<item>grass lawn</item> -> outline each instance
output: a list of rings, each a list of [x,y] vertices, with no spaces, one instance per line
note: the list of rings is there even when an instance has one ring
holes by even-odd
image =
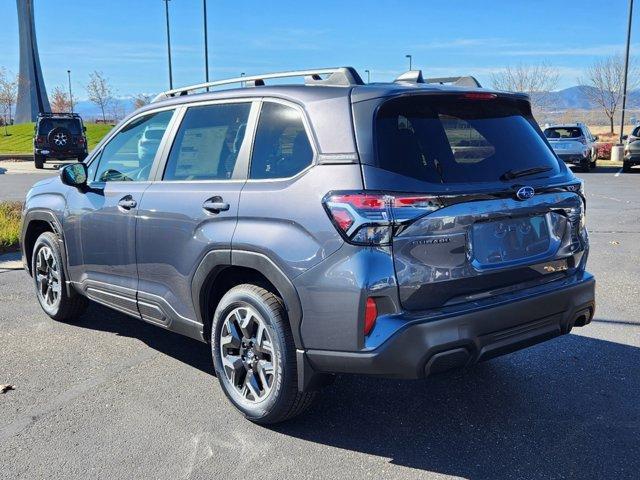
[[[7,127],[9,135],[5,137],[5,132],[4,127],[0,127],[0,154],[13,153],[30,154],[33,150],[33,145],[34,123],[27,123],[25,124],[11,125]],[[88,145],[90,150],[111,130],[112,126],[110,125],[86,123]]]
[[[20,221],[22,204],[19,202],[2,202],[0,205],[0,253],[17,248],[19,242],[20,232]]]

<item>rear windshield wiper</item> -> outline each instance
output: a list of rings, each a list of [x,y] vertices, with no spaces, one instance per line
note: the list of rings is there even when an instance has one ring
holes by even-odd
[[[546,172],[553,169],[549,166],[540,166],[538,167],[534,167],[526,169],[518,170],[509,170],[500,176],[500,180],[509,180],[538,173]]]

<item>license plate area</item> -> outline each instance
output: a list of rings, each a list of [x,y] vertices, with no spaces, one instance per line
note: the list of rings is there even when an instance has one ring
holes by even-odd
[[[472,228],[471,257],[471,264],[477,270],[485,270],[503,268],[539,260],[552,254],[555,242],[551,238],[548,218],[547,214],[512,218],[507,218],[485,222],[475,223]]]

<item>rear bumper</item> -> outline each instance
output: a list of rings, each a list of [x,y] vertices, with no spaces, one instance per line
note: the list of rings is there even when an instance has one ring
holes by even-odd
[[[466,366],[523,348],[569,332],[573,326],[581,326],[589,323],[595,310],[595,279],[585,272],[579,279],[565,287],[515,301],[438,320],[414,321],[396,333],[378,348],[367,352],[348,352],[309,350],[305,354],[309,365],[315,373],[349,373],[370,374],[398,378],[422,378],[434,373]]]
[[[624,163],[628,164],[629,165],[640,165],[640,153],[632,153],[634,154],[627,153],[624,157],[623,159]]]
[[[560,159],[566,163],[569,164],[577,165],[589,162],[590,160],[589,156],[585,156],[581,153],[563,153],[561,154],[557,154]]]
[[[42,148],[38,148],[34,150],[34,154],[38,155],[42,155],[52,159],[65,159],[76,158],[80,156],[87,156],[87,150],[82,147],[77,148],[72,148],[67,150],[61,151],[57,151],[52,149]]]

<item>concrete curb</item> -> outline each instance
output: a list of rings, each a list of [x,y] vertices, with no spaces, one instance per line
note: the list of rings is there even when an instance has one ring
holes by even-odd
[[[3,273],[7,271],[20,270],[24,268],[23,264],[21,260],[21,252],[8,252],[10,253],[0,254],[0,273]]]
[[[6,160],[13,161],[33,161],[34,158],[32,153],[28,154],[25,154],[18,153],[14,154],[0,154],[0,161]]]

